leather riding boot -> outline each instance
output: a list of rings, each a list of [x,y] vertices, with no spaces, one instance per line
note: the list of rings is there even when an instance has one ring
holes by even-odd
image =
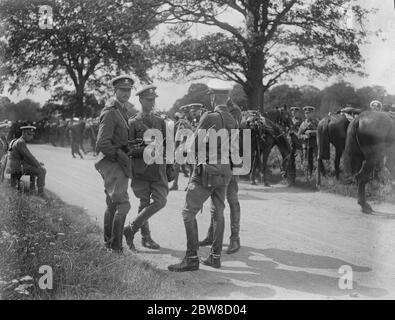
[[[205,265],[210,266],[214,268],[221,268],[221,266],[220,255],[216,255],[211,253],[206,259],[202,259],[201,262]]]
[[[130,209],[130,205],[129,202],[127,202],[123,203],[117,204],[117,208],[113,219],[112,230],[110,242],[112,251],[113,250],[118,251],[122,250],[122,245],[123,233],[126,217]]]
[[[231,230],[230,243],[228,248],[226,252],[227,254],[231,254],[237,252],[240,248],[240,240],[239,236],[240,224],[240,215],[241,211],[240,209],[240,205],[237,201],[237,203],[231,204],[230,207],[230,214]]]
[[[137,231],[132,222],[131,224],[125,227],[123,232],[126,240],[126,242],[130,250],[135,252],[137,251],[135,247],[133,242],[134,240],[134,236]]]
[[[240,248],[240,240],[238,239],[230,239],[230,243],[226,252],[228,254],[232,254],[238,252]]]
[[[201,241],[199,241],[199,246],[205,246],[212,245],[213,241],[213,219],[211,219],[209,229],[208,229],[206,237]]]
[[[177,264],[171,265],[168,266],[168,270],[174,272],[178,272],[195,271],[199,269],[199,259],[196,253],[194,256],[185,256],[181,262]]]
[[[142,244],[143,246],[150,249],[155,249],[155,250],[160,248],[160,245],[154,241],[151,237],[151,234],[149,228],[149,224],[147,220],[146,224],[145,222],[141,228],[142,242]]]

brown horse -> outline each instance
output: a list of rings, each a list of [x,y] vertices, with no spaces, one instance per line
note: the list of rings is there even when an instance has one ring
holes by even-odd
[[[266,173],[267,163],[268,158],[271,151],[274,146],[277,146],[282,156],[281,169],[284,176],[288,176],[289,171],[291,147],[287,139],[286,135],[280,127],[269,119],[267,117],[264,124],[263,120],[259,117],[255,117],[252,121],[242,121],[241,128],[247,129],[251,129],[251,137],[252,163],[250,177],[251,183],[255,185],[255,183],[257,173],[261,174],[261,179],[265,186],[269,186]]]
[[[344,156],[344,166],[346,173],[350,174],[352,178],[356,178],[358,189],[358,201],[364,213],[373,213],[371,206],[366,202],[365,186],[371,179],[372,174],[375,168],[384,166],[384,162],[394,178],[395,174],[395,116],[385,112],[367,111],[362,113],[352,121],[348,128],[347,133],[346,144]]]
[[[335,147],[335,158],[334,162],[336,179],[339,180],[340,172],[340,160],[344,150],[346,141],[347,131],[350,122],[344,114],[333,114],[327,116],[320,120],[317,129],[318,160],[317,179],[317,186],[320,186],[321,182],[321,174],[325,177],[326,172],[323,160],[330,160],[330,143]]]

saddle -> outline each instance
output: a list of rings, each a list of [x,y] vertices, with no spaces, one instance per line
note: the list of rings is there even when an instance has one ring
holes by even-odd
[[[349,107],[347,107],[340,110],[340,114],[346,115],[345,116],[349,121],[350,122],[355,119],[355,117],[359,115],[362,111],[360,109]]]

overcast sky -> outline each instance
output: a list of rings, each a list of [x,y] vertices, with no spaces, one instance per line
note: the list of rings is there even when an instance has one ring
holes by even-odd
[[[357,0],[358,3],[368,8],[378,8],[377,14],[371,17],[367,26],[369,30],[375,30],[379,28],[383,29],[383,35],[387,40],[384,42],[373,36],[368,39],[370,43],[362,47],[362,53],[365,60],[365,70],[368,75],[367,79],[354,76],[350,76],[345,79],[353,84],[357,88],[368,85],[381,85],[385,87],[389,93],[395,94],[395,76],[393,76],[395,69],[395,17],[394,0]],[[157,100],[157,107],[162,110],[167,110],[173,105],[175,101],[183,96],[192,82],[177,83],[154,81],[158,87],[157,92],[159,96]],[[27,97],[39,102],[43,103],[50,98],[50,93],[43,90],[36,90],[34,94],[27,94],[23,89],[20,93],[15,93],[10,96],[6,93],[2,94],[9,96],[12,101],[16,102]],[[296,78],[292,84],[298,85],[311,84],[321,88],[339,80],[335,76],[329,81],[316,80],[312,83],[306,79],[300,78]],[[201,35],[207,31],[207,27],[201,27],[197,26],[192,28],[191,32],[195,35]],[[165,34],[161,28],[154,34],[154,40],[162,38]],[[140,104],[132,92],[131,102],[137,106]],[[228,16],[234,21],[241,21],[241,17],[237,16]],[[207,83],[209,79],[204,79],[200,82]],[[155,77],[155,73],[150,74]]]

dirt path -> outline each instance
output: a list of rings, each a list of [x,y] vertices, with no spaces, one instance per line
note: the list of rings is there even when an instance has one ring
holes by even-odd
[[[270,188],[253,186],[241,181],[240,194],[242,211],[241,226],[241,239],[242,249],[234,255],[223,254],[223,267],[219,270],[203,266],[198,272],[175,274],[169,272],[169,276],[176,279],[187,290],[193,290],[198,298],[205,299],[354,299],[395,298],[395,204],[374,204],[374,209],[381,212],[373,216],[362,215],[355,199],[319,192],[313,192],[277,185]],[[82,160],[72,158],[69,149],[52,147],[47,145],[30,145],[31,150],[47,167],[47,188],[69,203],[83,207],[101,227],[105,205],[102,180],[93,167],[94,159],[91,155]],[[185,191],[172,191],[169,196],[167,206],[150,220],[153,238],[163,247],[158,251],[151,251],[140,247],[140,236],[136,238],[136,247],[142,251],[138,255],[165,271],[169,263],[174,263],[184,256],[186,240],[181,213],[185,198]],[[352,267],[353,290],[339,289],[340,269],[344,265]],[[206,203],[202,214],[198,214],[199,235],[203,239],[209,222],[209,209]],[[128,216],[128,220],[137,214],[137,201],[130,190],[132,208]],[[225,250],[229,236],[229,208],[225,212],[226,223],[225,236]],[[182,177],[180,185],[183,190],[188,180]],[[210,249],[202,248],[199,255],[205,256]]]

